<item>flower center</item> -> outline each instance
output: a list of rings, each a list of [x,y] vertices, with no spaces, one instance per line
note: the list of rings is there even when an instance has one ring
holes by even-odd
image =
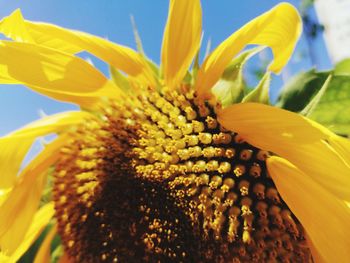
[[[189,262],[251,262],[280,261],[309,262],[311,255],[306,245],[302,227],[281,198],[272,180],[267,173],[265,161],[269,154],[252,146],[237,134],[226,130],[218,123],[214,107],[198,100],[192,92],[187,91],[183,94],[173,91],[162,92],[146,91],[129,101],[109,103],[101,113],[100,119],[80,126],[62,151],[62,156],[55,169],[54,198],[59,231],[68,254],[78,262],[128,262],[132,261]]]

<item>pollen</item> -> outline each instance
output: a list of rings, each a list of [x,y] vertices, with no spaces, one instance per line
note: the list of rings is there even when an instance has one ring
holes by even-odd
[[[311,254],[305,243],[303,228],[280,196],[272,180],[268,175],[265,162],[270,154],[249,144],[238,134],[228,131],[218,123],[214,107],[204,101],[200,101],[193,92],[184,87],[184,94],[163,89],[162,94],[152,90],[141,91],[129,100],[121,101],[110,101],[100,109],[97,119],[84,123],[72,132],[71,141],[61,150],[60,159],[55,168],[54,197],[58,229],[68,254],[77,262],[280,262],[310,262]]]

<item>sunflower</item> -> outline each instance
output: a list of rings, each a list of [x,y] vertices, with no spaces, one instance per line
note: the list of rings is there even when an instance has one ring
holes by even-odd
[[[289,60],[301,31],[301,21],[297,11],[290,4],[282,3],[248,23],[224,41],[198,66],[198,54],[202,34],[200,1],[171,0],[163,40],[160,69],[142,53],[88,34],[51,25],[24,20],[19,9],[1,21],[0,31],[14,41],[0,41],[0,78],[2,83],[23,84],[33,90],[58,100],[76,103],[82,110],[47,116],[1,138],[0,167],[0,260],[6,262],[16,262],[50,224],[34,262],[49,262],[52,239],[58,235],[62,244],[61,262],[296,262],[347,262],[350,257],[350,207],[350,143],[318,124],[298,114],[260,103],[266,96],[266,86],[271,72],[278,73]],[[258,51],[254,50],[233,59],[248,43],[271,47],[274,58],[258,88],[250,93],[239,103],[230,97],[235,91],[232,87],[218,86],[226,73],[240,67],[240,62]],[[58,134],[25,168],[20,168],[24,157],[36,138],[52,133]],[[90,64],[74,55],[84,50],[110,64],[113,78],[108,79]]]

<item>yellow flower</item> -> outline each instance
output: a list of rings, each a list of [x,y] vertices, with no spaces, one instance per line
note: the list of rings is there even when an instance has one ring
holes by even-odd
[[[318,262],[346,262],[350,257],[350,206],[350,143],[314,122],[294,113],[261,104],[248,102],[221,107],[211,90],[235,56],[248,44],[269,45],[275,58],[267,70],[278,73],[289,60],[301,30],[301,21],[297,12],[290,4],[282,3],[248,23],[218,46],[205,60],[198,70],[194,65],[191,81],[185,80],[189,68],[199,49],[202,31],[200,1],[171,0],[161,54],[161,73],[143,54],[85,33],[64,29],[53,25],[26,21],[18,10],[0,22],[0,31],[14,41],[0,41],[0,82],[11,84],[24,84],[33,90],[59,100],[73,102],[81,106],[82,111],[61,113],[43,118],[0,139],[0,250],[0,261],[16,262],[30,246],[49,222],[55,222],[38,251],[35,262],[48,262],[50,257],[50,244],[57,231],[64,248],[61,262],[124,262],[135,261],[236,262],[267,261]],[[29,165],[20,170],[22,160],[35,139],[50,133],[59,134]],[[95,68],[74,54],[86,50],[112,66],[114,79],[108,80]],[[39,203],[48,180],[53,179],[52,201],[45,204]]]

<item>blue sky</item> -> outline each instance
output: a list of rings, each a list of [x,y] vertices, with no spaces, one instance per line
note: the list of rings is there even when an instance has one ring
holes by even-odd
[[[163,30],[167,15],[168,1],[164,0],[154,0],[150,1],[142,0],[59,0],[1,0],[0,5],[0,17],[6,16],[19,7],[25,18],[31,20],[49,22],[65,27],[79,30],[107,38],[112,41],[135,48],[135,44],[130,21],[130,15],[134,16],[143,44],[145,51],[150,58],[158,63],[159,61]],[[253,18],[266,11],[281,1],[271,0],[247,0],[243,1],[221,0],[202,0],[203,16],[204,44],[211,38],[212,48],[216,46],[233,32]],[[0,85],[0,136],[5,134],[24,125],[29,122],[39,118],[40,111],[50,114],[62,111],[76,109],[74,105],[58,102],[30,91],[23,87],[15,85],[9,86]],[[290,75],[301,70],[306,70],[312,66],[308,57],[301,57],[306,51],[306,42],[302,36],[296,51],[286,70]],[[330,63],[322,39],[318,38],[312,47],[318,58],[317,68],[322,69],[330,67]],[[272,89],[274,97],[282,83],[281,77],[274,76]],[[107,67],[99,61],[93,58],[94,64],[107,74]],[[259,59],[255,57],[249,65],[254,68],[254,63],[259,63]],[[298,8],[300,1],[294,0],[289,2]]]

